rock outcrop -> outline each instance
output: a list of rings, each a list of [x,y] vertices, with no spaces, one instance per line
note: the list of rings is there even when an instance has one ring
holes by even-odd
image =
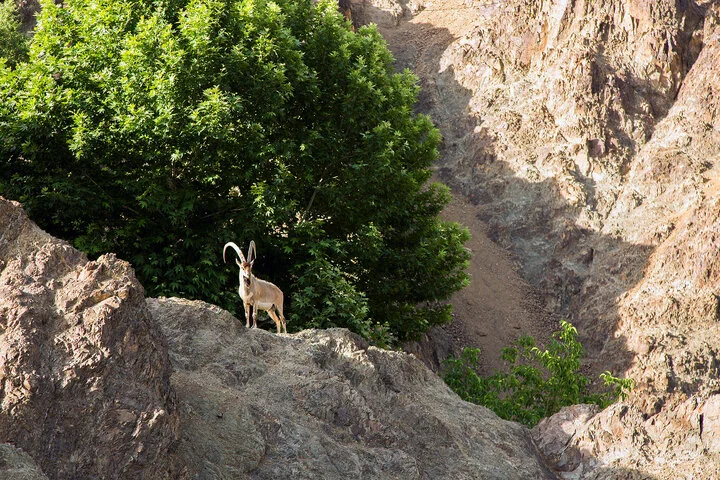
[[[503,421],[487,409],[461,401],[434,373],[413,356],[370,347],[359,337],[343,329],[305,331],[287,337],[260,330],[246,329],[230,314],[209,304],[173,299],[148,299],[149,309],[168,340],[173,372],[171,378],[182,420],[176,453],[187,460],[190,478],[309,478],[339,479],[356,478],[450,479],[475,478],[553,478],[538,459],[527,430],[518,424]]]
[[[400,63],[418,72],[423,88],[420,108],[437,122],[445,139],[439,167],[444,179],[476,204],[476,214],[487,223],[491,238],[514,253],[524,277],[538,290],[550,312],[566,317],[577,326],[588,355],[588,367],[596,374],[606,369],[635,379],[638,386],[627,402],[597,414],[579,427],[569,412],[563,413],[574,426],[561,476],[569,478],[712,478],[718,475],[719,324],[720,131],[720,3],[716,0],[660,1],[512,0],[506,1],[452,0],[420,2],[357,0],[353,17],[375,19]]]
[[[229,313],[209,304],[178,299],[145,299],[129,264],[108,254],[92,262],[65,242],[52,238],[33,224],[16,202],[0,201],[0,443],[0,466],[1,478],[54,479],[211,479],[350,478],[395,479],[554,478],[536,450],[528,428],[502,420],[487,409],[461,401],[436,375],[411,355],[377,349],[345,330],[307,331],[288,336],[247,328]]]
[[[174,471],[167,453],[175,438],[178,421],[169,384],[170,366],[166,349],[155,326],[151,323],[142,288],[128,264],[108,254],[92,262],[68,244],[48,235],[31,222],[18,204],[0,198],[0,441],[14,444],[32,456],[46,474],[53,478],[162,479]]]

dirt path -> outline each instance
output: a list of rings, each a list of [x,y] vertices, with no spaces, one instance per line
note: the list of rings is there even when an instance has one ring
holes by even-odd
[[[509,253],[490,240],[486,234],[486,225],[478,219],[473,205],[456,195],[441,216],[446,220],[461,222],[469,228],[473,238],[465,245],[473,254],[468,271],[471,277],[471,284],[453,296],[454,324],[449,327],[455,334],[453,340],[457,349],[469,345],[480,347],[483,353],[483,360],[490,373],[501,366],[500,357],[503,347],[509,345],[520,335],[528,334],[544,342],[555,327],[555,322],[545,312],[540,302],[533,293],[530,285],[518,274],[515,261]]]
[[[488,238],[486,225],[478,218],[476,207],[455,191],[452,203],[441,214],[445,220],[460,222],[469,228],[472,238],[466,245],[473,253],[469,268],[472,284],[453,296],[454,322],[450,325],[430,331],[425,341],[405,347],[434,368],[451,353],[457,355],[464,346],[480,346],[484,373],[491,373],[502,366],[500,359],[502,348],[510,344],[520,335],[529,334],[544,343],[558,323],[547,314],[533,292],[531,286],[519,276],[515,262],[509,252],[498,246]],[[470,93],[455,82],[452,67],[442,68],[441,56],[452,42],[473,28],[473,13],[462,0],[435,1],[410,19],[401,18],[397,25],[390,21],[379,23],[378,29],[385,38],[400,68],[410,68],[418,75],[423,89],[418,107],[421,112],[429,114],[440,130],[444,139],[440,163],[446,164],[463,160],[463,156],[470,155],[460,148],[462,138],[472,132],[474,121],[469,117],[467,107]]]
[[[477,217],[474,206],[461,196],[454,193],[452,201],[441,214],[444,220],[459,222],[468,227],[473,237],[465,245],[473,252],[468,271],[471,277],[470,285],[453,296],[451,300],[453,307],[453,323],[430,331],[426,340],[417,344],[409,345],[405,349],[416,354],[434,369],[450,354],[457,355],[467,345],[481,348],[481,362],[485,374],[490,374],[504,365],[500,360],[502,349],[515,341],[519,336],[527,334],[533,336],[540,342],[545,342],[557,326],[557,321],[547,314],[528,283],[517,273],[517,265],[510,253],[490,240],[486,233],[487,226]]]

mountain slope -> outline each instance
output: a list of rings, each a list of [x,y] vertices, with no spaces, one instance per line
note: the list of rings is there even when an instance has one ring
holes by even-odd
[[[513,253],[523,278],[538,292],[546,309],[575,323],[588,353],[588,369],[594,374],[607,370],[634,378],[638,385],[628,402],[591,417],[567,440],[573,461],[564,474],[571,478],[613,478],[620,471],[661,478],[717,476],[717,423],[720,274],[718,270],[718,164],[720,160],[720,1],[612,1],[600,2],[556,0],[452,1],[357,1],[352,12],[355,22],[375,21],[401,64],[415,70],[424,88],[420,109],[433,117],[446,140],[437,169],[444,180],[470,201],[490,238]]]

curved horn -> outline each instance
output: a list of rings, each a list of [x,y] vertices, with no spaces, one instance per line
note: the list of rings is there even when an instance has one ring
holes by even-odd
[[[251,241],[249,246],[248,255],[248,262],[251,263],[255,260],[256,256],[256,246],[254,241]]]
[[[223,259],[225,263],[226,261],[226,250],[228,247],[232,247],[236,252],[240,258],[243,263],[247,262],[242,252],[238,246],[233,242],[229,242],[225,244],[223,251]]]

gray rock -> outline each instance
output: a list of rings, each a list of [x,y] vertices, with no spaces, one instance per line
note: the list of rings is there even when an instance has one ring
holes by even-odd
[[[23,451],[9,444],[0,444],[0,478],[4,480],[47,480],[48,478],[41,470],[30,456]]]
[[[532,431],[533,438],[546,460],[547,465],[557,472],[561,473],[563,478],[580,477],[582,473],[582,465],[583,457],[581,452],[572,446],[572,440],[579,431],[584,431],[589,420],[598,413],[599,407],[595,405],[576,405],[565,407],[556,414],[541,421]]]
[[[553,478],[538,457],[527,429],[519,424],[503,421],[489,410],[460,400],[439,378],[411,355],[376,349],[345,329],[303,331],[294,335],[278,335],[261,330],[245,329],[236,318],[216,307],[204,303],[173,299],[148,299],[148,307],[167,338],[173,370],[171,383],[176,392],[182,420],[177,454],[186,459],[191,477],[205,479],[269,478],[464,479],[531,479]]]

